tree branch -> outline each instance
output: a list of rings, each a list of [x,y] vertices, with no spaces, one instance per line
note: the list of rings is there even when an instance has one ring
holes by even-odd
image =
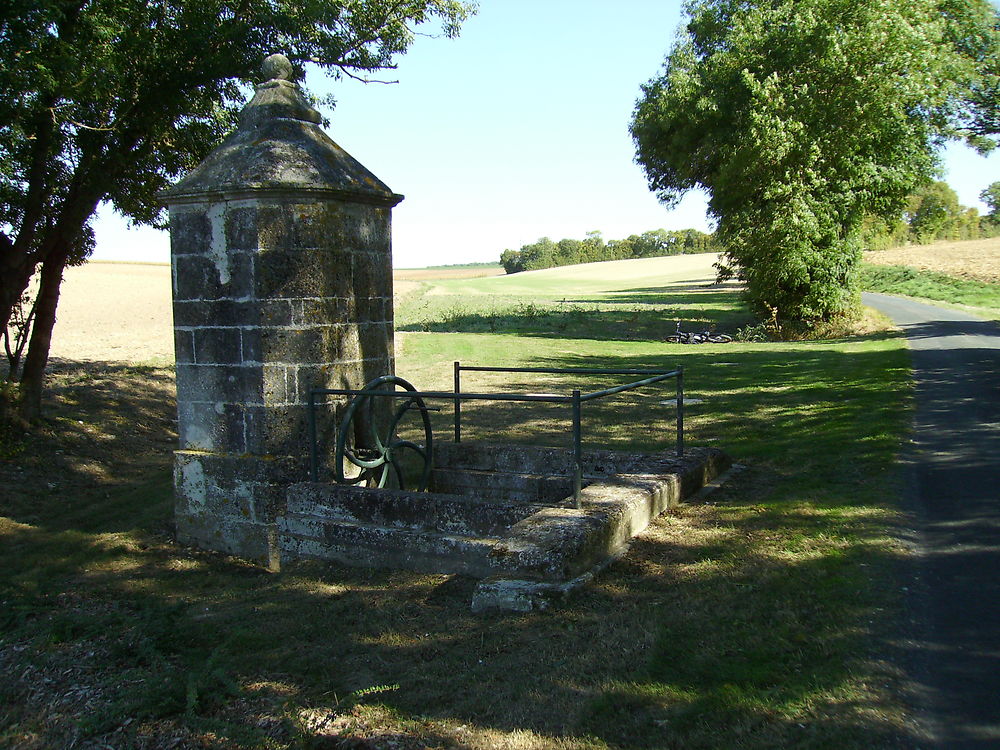
[[[62,121],[81,129],[93,131],[110,131],[114,129],[113,127],[109,127],[89,126],[68,118],[63,118]],[[56,110],[62,108],[59,106],[53,106],[48,108],[51,113],[54,124],[59,124],[60,120],[57,119]]]
[[[338,64],[337,66],[341,71],[343,73],[350,78],[367,84],[369,83],[373,83],[390,85],[399,83],[399,80],[388,80],[372,79],[352,73],[344,64]]]

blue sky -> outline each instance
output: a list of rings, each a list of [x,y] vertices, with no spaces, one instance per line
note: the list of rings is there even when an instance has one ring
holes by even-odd
[[[703,195],[691,194],[674,211],[668,211],[651,195],[635,158],[628,126],[641,84],[657,74],[680,23],[680,2],[620,0],[612,5],[603,0],[482,0],[479,13],[467,22],[458,40],[419,38],[394,71],[385,71],[381,79],[400,81],[392,85],[331,80],[311,72],[306,83],[317,94],[333,93],[338,105],[326,113],[331,137],[406,199],[393,210],[394,265],[401,267],[497,260],[504,248],[516,249],[543,236],[582,238],[587,231],[598,230],[610,239],[659,228],[708,230]],[[168,242],[164,234],[151,229],[131,230],[108,209],[98,218],[96,259],[168,260]],[[985,158],[958,144],[945,152],[946,177],[964,204],[985,210],[977,195],[1000,176],[1000,152]]]

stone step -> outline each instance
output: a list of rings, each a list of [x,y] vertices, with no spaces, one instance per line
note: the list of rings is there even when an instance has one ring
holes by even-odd
[[[573,451],[567,448],[541,447],[471,441],[457,442],[437,441],[434,447],[434,464],[436,469],[465,470],[570,478],[573,467]],[[696,449],[690,450],[688,458],[677,458],[672,450],[652,454],[624,452],[601,449],[587,449],[582,452],[582,473],[585,478],[597,478],[635,472],[663,474],[676,473],[697,462],[697,457],[692,462],[691,457],[702,455],[703,451]]]
[[[290,487],[286,495],[286,514],[314,517],[320,520],[470,537],[498,537],[504,535],[511,526],[541,509],[542,505],[531,503],[502,503],[492,501],[481,493],[466,495],[415,492],[320,483],[300,483]]]
[[[351,566],[400,568],[417,571],[485,577],[498,573],[491,555],[498,540],[494,538],[446,534],[403,527],[388,527],[291,513],[278,519],[279,545],[283,556],[332,560]]]
[[[568,477],[525,473],[488,471],[469,469],[436,468],[432,475],[432,486],[434,491],[472,497],[489,497],[513,503],[541,504],[550,505],[564,503],[572,493],[572,480]]]

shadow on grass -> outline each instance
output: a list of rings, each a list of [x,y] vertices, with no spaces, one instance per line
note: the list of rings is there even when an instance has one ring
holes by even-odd
[[[859,657],[858,634],[883,606],[864,577],[865,566],[881,567],[878,552],[856,542],[841,554],[822,558],[774,547],[773,539],[791,537],[808,549],[829,538],[831,525],[809,515],[786,513],[763,522],[753,513],[720,517],[697,508],[662,521],[633,546],[628,555],[572,601],[547,612],[477,616],[467,610],[474,583],[470,579],[300,563],[277,577],[218,556],[184,552],[135,534],[115,549],[78,534],[23,530],[5,534],[5,575],[13,578],[3,597],[18,604],[4,628],[15,643],[34,643],[32,658],[42,663],[82,649],[102,655],[98,665],[83,657],[92,677],[103,678],[106,701],[89,714],[83,728],[96,737],[113,730],[128,717],[180,721],[192,730],[241,739],[244,747],[264,746],[266,731],[225,716],[285,717],[307,709],[343,716],[348,708],[381,703],[393,712],[371,735],[417,731],[424,741],[450,735],[459,724],[471,730],[528,731],[565,739],[576,748],[587,735],[615,747],[806,747],[887,739],[895,729],[872,711],[871,699],[853,679]],[[54,554],[76,559],[77,569],[39,573]],[[858,521],[853,531],[859,538],[879,532]],[[16,589],[32,577],[38,584],[29,595]],[[368,688],[399,685],[364,699]],[[7,686],[7,701],[19,702],[16,686]],[[803,728],[804,705],[811,705]]]
[[[690,444],[718,444],[741,460],[753,460],[780,467],[793,467],[810,486],[853,476],[854,469],[892,460],[903,427],[897,397],[887,398],[886,388],[907,390],[909,365],[904,354],[888,358],[882,349],[844,353],[835,346],[815,343],[796,347],[762,345],[729,349],[725,346],[664,346],[662,352],[633,355],[564,354],[533,358],[530,363],[538,367],[684,368],[687,397],[700,400],[686,408],[686,427]],[[584,440],[588,445],[630,449],[666,448],[672,445],[676,409],[668,402],[674,395],[674,382],[669,380],[660,386],[584,404]],[[532,417],[534,407],[472,404],[463,408],[463,418],[470,440],[529,433],[543,443],[565,445],[569,438],[569,409],[553,407]],[[508,375],[501,390],[569,394],[574,387],[587,391],[628,381],[629,377]],[[894,332],[857,338],[874,343],[899,338]],[[815,474],[800,470],[807,466],[815,467]],[[497,388],[498,378],[487,382]]]
[[[398,331],[482,333],[512,333],[524,335],[601,340],[662,340],[673,332],[677,321],[683,321],[685,330],[713,329],[732,334],[741,326],[751,322],[752,318],[741,306],[734,291],[711,291],[672,293],[668,286],[661,289],[640,290],[626,290],[605,295],[550,301],[506,299],[502,301],[485,299],[415,312],[401,311]],[[491,306],[476,310],[475,304]]]
[[[24,523],[63,524],[65,528],[98,529],[113,521],[117,510],[100,502],[91,507],[90,500],[115,492],[123,506],[122,519],[133,515],[130,503],[142,506],[141,499],[159,480],[150,480],[150,473],[168,473],[176,443],[176,420],[173,366],[150,366],[108,362],[80,362],[53,359],[47,374],[46,402],[41,423],[9,450],[5,460],[0,460],[0,484],[6,488],[0,500],[0,514]],[[107,518],[97,517],[98,508],[111,515]]]
[[[765,346],[736,350],[671,347],[652,355],[549,355],[533,360],[537,366],[686,367],[689,394],[704,400],[689,411],[692,442],[718,443],[755,467],[704,504],[660,518],[623,558],[571,601],[542,612],[477,616],[468,610],[475,582],[465,578],[299,563],[274,576],[234,559],[177,548],[159,533],[170,521],[169,453],[149,440],[79,496],[49,499],[0,527],[4,642],[21,650],[3,655],[6,674],[49,674],[54,694],[80,683],[92,691],[80,724],[49,725],[45,737],[53,747],[80,730],[97,738],[118,730],[123,746],[138,745],[141,732],[227,738],[240,747],[263,747],[317,735],[303,724],[303,711],[365,734],[365,741],[398,736],[455,747],[490,747],[498,733],[530,731],[553,738],[550,747],[847,747],[890,742],[901,726],[862,682],[890,683],[893,677],[863,663],[892,595],[882,577],[893,563],[878,502],[903,415],[885,394],[904,380],[905,358],[813,344],[790,353]],[[112,436],[98,444],[128,447],[136,424],[162,425],[173,417],[168,381],[152,370],[148,389],[139,374],[123,388],[72,376],[55,391],[68,411],[45,437],[53,446],[85,444],[97,436],[71,425],[80,421]],[[671,429],[671,411],[659,403],[670,390],[585,406],[585,439],[592,445],[654,449]],[[466,411],[466,430],[559,446],[568,436],[562,414],[478,405]],[[12,726],[28,726],[41,710],[39,692],[15,679],[0,690]],[[509,390],[563,389],[583,385],[570,377],[516,377]],[[53,464],[47,480],[84,482],[91,472],[70,461]]]

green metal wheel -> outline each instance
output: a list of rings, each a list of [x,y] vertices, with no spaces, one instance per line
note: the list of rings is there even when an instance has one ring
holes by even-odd
[[[364,482],[369,486],[386,487],[393,476],[399,489],[408,489],[401,460],[408,451],[420,461],[420,478],[415,487],[418,491],[426,490],[430,479],[433,463],[432,432],[428,410],[422,398],[415,395],[407,397],[381,395],[377,393],[393,392],[399,389],[415,393],[416,389],[405,379],[392,375],[385,375],[370,381],[348,404],[337,437],[334,471],[337,483],[356,484]],[[400,438],[397,433],[401,420],[411,411],[419,411],[424,435],[424,446]],[[387,425],[378,425],[378,415],[391,411],[377,408],[377,401],[388,401],[393,408]],[[348,477],[343,468],[348,462],[361,470],[357,476]],[[363,419],[361,435],[356,435],[356,421]],[[348,446],[351,434],[363,445]]]

